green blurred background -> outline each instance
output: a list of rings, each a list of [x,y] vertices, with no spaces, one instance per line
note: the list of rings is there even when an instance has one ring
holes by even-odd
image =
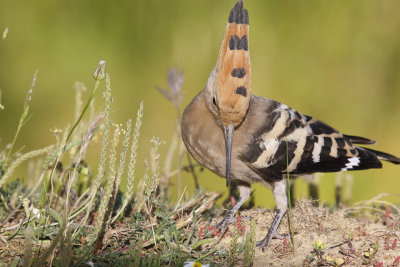
[[[175,112],[171,104],[156,90],[156,86],[166,87],[167,69],[174,66],[183,70],[185,77],[183,106],[187,104],[204,86],[216,60],[229,12],[235,0],[191,0],[92,1],[80,0],[8,1],[0,0],[0,30],[9,27],[8,37],[0,43],[0,87],[5,110],[0,111],[0,145],[3,149],[12,140],[33,74],[38,69],[38,79],[34,90],[31,111],[34,115],[23,130],[15,148],[24,147],[24,152],[53,143],[54,137],[50,129],[66,127],[74,119],[74,81],[83,81],[90,90],[94,83],[92,74],[100,58],[107,61],[107,70],[111,78],[114,99],[112,117],[115,122],[122,123],[135,115],[140,101],[145,101],[145,111],[138,163],[138,178],[143,172],[143,159],[148,156],[151,138],[156,135],[169,143],[174,129]],[[359,0],[335,1],[287,1],[245,0],[250,17],[250,47],[252,66],[252,93],[283,102],[303,113],[314,116],[347,134],[362,135],[378,141],[376,149],[400,155],[400,15],[400,0],[372,1]],[[352,202],[367,199],[383,192],[399,193],[400,167],[384,163],[384,169],[354,172]],[[207,189],[226,192],[224,180],[205,170],[200,177],[200,184]],[[321,181],[321,199],[332,203],[334,198],[334,175],[324,175]],[[257,186],[256,191],[256,202],[271,208],[274,204],[270,191]],[[296,196],[307,195],[307,186],[303,181],[297,181]],[[182,182],[191,193],[195,186],[190,175],[185,175]],[[96,166],[98,148],[92,147],[89,162]],[[103,106],[100,92],[95,99],[99,109]],[[20,167],[19,176],[25,176],[25,169]],[[165,154],[168,146],[164,145],[161,153]]]

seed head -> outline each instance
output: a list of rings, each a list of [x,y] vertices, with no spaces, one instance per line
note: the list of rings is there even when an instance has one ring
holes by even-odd
[[[105,79],[106,75],[106,62],[104,60],[100,60],[96,69],[95,70],[93,75],[95,80],[100,81]]]

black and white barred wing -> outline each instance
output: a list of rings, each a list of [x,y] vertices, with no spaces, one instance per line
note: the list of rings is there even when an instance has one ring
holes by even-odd
[[[243,153],[242,160],[251,168],[267,180],[279,180],[282,176],[288,170],[291,174],[298,175],[308,174],[316,172],[335,172],[345,170],[357,170],[382,167],[380,159],[390,161],[394,163],[400,163],[400,159],[385,153],[365,148],[355,146],[352,144],[374,144],[375,142],[366,138],[355,136],[344,135],[328,125],[311,117],[303,115],[285,105],[277,103],[276,108],[267,115],[268,119],[265,123],[269,125],[263,128],[266,130],[258,134],[248,148],[247,152]]]

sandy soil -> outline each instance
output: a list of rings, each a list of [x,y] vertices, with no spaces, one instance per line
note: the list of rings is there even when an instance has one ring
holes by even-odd
[[[398,215],[389,214],[383,209],[379,210],[372,208],[373,213],[355,215],[354,210],[348,209],[330,210],[322,206],[314,207],[310,201],[302,200],[297,203],[296,207],[292,210],[293,224],[295,234],[294,239],[295,249],[293,253],[290,242],[284,240],[274,239],[268,249],[264,253],[260,248],[256,248],[254,266],[359,266],[363,265],[372,266],[399,266],[400,260],[400,246],[399,242],[400,230],[400,219]],[[243,218],[250,217],[256,221],[256,236],[258,241],[264,238],[273,219],[274,210],[252,209],[239,213]],[[233,227],[238,227],[232,224],[218,246],[229,246]],[[278,231],[282,233],[289,233],[288,220],[284,217]],[[242,220],[241,224],[248,232],[250,228],[250,221]],[[317,241],[323,249],[319,253],[313,248]],[[242,266],[243,264],[239,259],[234,266]],[[243,254],[238,256],[243,259]]]

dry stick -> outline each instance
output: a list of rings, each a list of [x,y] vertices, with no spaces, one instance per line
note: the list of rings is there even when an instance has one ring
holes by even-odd
[[[179,215],[179,214],[187,211],[191,209],[197,204],[207,197],[205,194],[201,194],[198,198],[194,198],[186,202],[179,207],[177,205],[174,211],[176,212],[172,217],[172,219],[176,219]],[[183,192],[181,197],[182,199],[183,194]]]
[[[349,240],[346,240],[342,242],[335,245],[333,245],[325,249],[331,249],[342,246],[343,245],[350,242]]]
[[[211,193],[210,193],[208,197],[202,201],[202,203],[199,208],[198,207],[195,211],[196,216],[197,216],[207,210],[211,209],[212,205],[213,207],[214,202],[220,195],[219,193],[213,192]],[[180,229],[187,225],[191,223],[193,219],[193,215],[192,213],[190,214],[192,215],[185,219],[183,219],[176,223],[177,229]]]

